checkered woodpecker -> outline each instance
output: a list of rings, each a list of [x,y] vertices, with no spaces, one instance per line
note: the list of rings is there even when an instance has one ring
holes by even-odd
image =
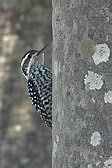
[[[46,46],[39,51],[35,50],[31,50],[24,55],[21,62],[21,69],[23,74],[27,80],[27,85],[29,96],[31,100],[32,104],[36,109],[36,110],[48,126],[52,128],[52,74],[50,70],[44,66],[44,55],[43,51],[46,47]]]

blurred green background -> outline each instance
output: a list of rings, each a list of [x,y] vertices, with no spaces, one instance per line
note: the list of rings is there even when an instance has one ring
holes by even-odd
[[[49,45],[45,52],[46,57],[45,60],[46,66],[51,67],[51,44],[52,40],[51,35],[51,24],[52,8],[51,1],[47,0],[0,0],[0,168],[51,168],[51,131],[44,123],[40,118],[32,106],[28,96],[27,91],[26,81],[20,70],[20,64],[22,56],[30,49],[41,49],[45,44],[49,44]]]

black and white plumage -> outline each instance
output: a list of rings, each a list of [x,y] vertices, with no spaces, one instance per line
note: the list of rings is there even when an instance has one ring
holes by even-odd
[[[46,45],[44,48],[39,51],[35,50],[31,50],[25,54],[21,62],[21,69],[23,73],[23,74],[27,80],[27,85],[29,96],[32,102],[32,104],[36,109],[36,110],[48,126],[52,128],[52,74],[50,70],[48,68],[44,67],[44,54],[42,51],[45,49]]]

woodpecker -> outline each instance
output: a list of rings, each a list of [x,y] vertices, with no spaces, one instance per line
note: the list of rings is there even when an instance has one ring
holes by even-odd
[[[44,66],[44,55],[43,50],[47,47],[45,46],[39,51],[35,50],[31,50],[24,55],[21,61],[21,68],[22,72],[25,77],[27,81],[27,83],[28,93],[31,100],[32,104],[36,109],[42,119],[44,120],[48,127],[52,128],[52,74],[51,70],[50,70]]]

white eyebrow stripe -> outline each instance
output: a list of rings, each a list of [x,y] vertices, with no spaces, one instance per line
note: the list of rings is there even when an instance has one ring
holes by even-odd
[[[27,76],[24,74],[24,70],[23,65],[25,61],[28,57],[30,53],[27,53],[25,57],[23,59],[21,63],[21,69],[23,73],[23,74],[27,80]]]
[[[25,59],[24,57],[21,63],[21,67],[22,67],[25,61],[28,57],[28,55],[31,53],[27,53],[29,54],[26,54]]]

